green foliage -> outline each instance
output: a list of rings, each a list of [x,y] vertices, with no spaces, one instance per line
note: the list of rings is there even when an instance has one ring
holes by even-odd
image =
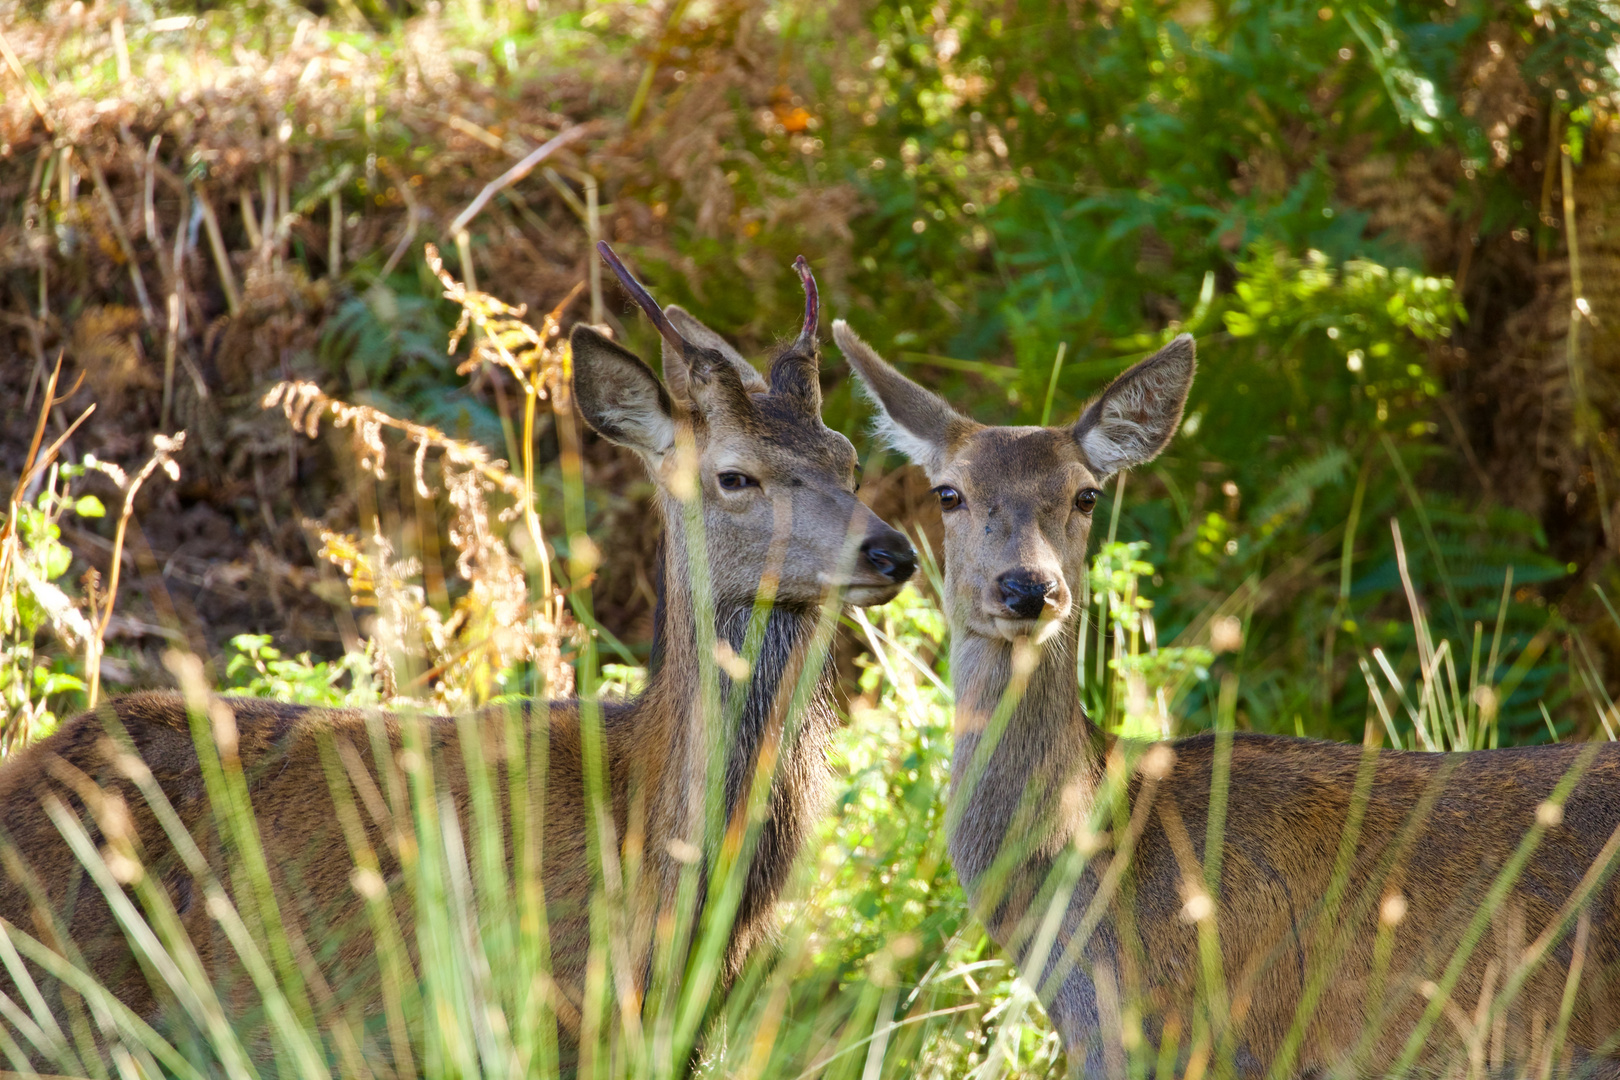
[[[71,567],[72,553],[61,540],[60,520],[65,513],[92,519],[106,514],[101,501],[92,495],[73,497],[71,480],[83,475],[86,466],[58,466],[51,470],[46,484],[33,503],[15,503],[14,544],[5,565],[8,572],[0,582],[0,752],[51,732],[61,712],[78,708],[87,686],[76,670],[80,665],[71,652],[41,647],[40,635],[48,630],[70,650],[85,641],[93,630],[76,600],[60,583]],[[8,524],[0,513],[0,527]]]
[[[1139,594],[1141,579],[1154,577],[1155,567],[1143,559],[1150,546],[1147,541],[1101,543],[1089,569],[1087,621],[1082,630],[1082,653],[1077,667],[1089,714],[1106,730],[1137,738],[1159,739],[1176,734],[1180,725],[1175,717],[1191,685],[1208,681],[1215,653],[1201,645],[1160,645],[1152,615],[1153,601]]]
[[[500,419],[487,403],[469,393],[456,371],[457,362],[443,347],[452,323],[443,317],[441,291],[430,277],[428,285],[400,275],[391,284],[377,280],[362,293],[341,299],[333,316],[324,324],[317,358],[328,371],[341,376],[379,408],[394,415],[405,415],[463,438],[471,438],[493,447],[504,445]]]
[[[272,644],[271,635],[240,634],[230,640],[232,653],[226,661],[224,689],[248,696],[305,705],[331,707],[372,706],[379,704],[379,694],[373,682],[374,669],[368,652],[347,652],[334,661],[314,661],[308,653],[287,659]]]

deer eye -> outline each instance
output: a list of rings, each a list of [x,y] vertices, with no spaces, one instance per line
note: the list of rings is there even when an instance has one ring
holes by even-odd
[[[717,480],[719,485],[723,490],[738,491],[751,487],[760,487],[759,482],[754,478],[744,473],[735,471],[726,471],[718,473]]]
[[[957,489],[948,485],[942,485],[933,489],[940,501],[941,509],[946,512],[958,509],[963,505],[963,497]]]
[[[1097,504],[1100,492],[1095,489],[1088,488],[1080,491],[1075,497],[1075,508],[1084,514],[1090,515]]]

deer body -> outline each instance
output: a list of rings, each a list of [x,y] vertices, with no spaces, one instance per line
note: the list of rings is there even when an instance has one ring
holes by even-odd
[[[879,603],[891,598],[916,566],[909,543],[855,499],[853,447],[819,421],[814,282],[801,264],[808,308],[801,338],[777,356],[769,384],[713,332],[678,309],[662,312],[604,246],[604,254],[664,335],[667,388],[638,358],[584,326],[573,332],[576,398],[593,428],[639,452],[657,483],[666,532],[657,655],[645,692],[630,702],[602,703],[601,751],[611,832],[594,820],[586,800],[586,731],[576,701],[534,702],[518,706],[529,749],[527,792],[508,793],[508,707],[486,708],[473,723],[505,823],[514,820],[509,798],[526,798],[540,830],[538,873],[548,909],[553,1000],[563,1030],[565,1063],[579,1024],[592,902],[603,862],[591,853],[591,832],[611,844],[627,890],[627,926],[614,930],[615,985],[634,996],[644,990],[660,925],[673,916],[682,871],[696,862],[704,890],[707,793],[722,785],[725,822],[737,824],[758,776],[768,778],[764,819],[724,958],[723,980],[735,975],[748,951],[769,933],[771,911],[819,805],[826,740],[833,726],[827,671],[811,640],[828,602]],[[411,769],[427,767],[455,810],[471,851],[471,789],[458,720],[421,717],[426,754],[406,754],[409,718],[230,698],[210,705],[215,740],[240,762],[284,920],[318,957],[340,1006],[357,994],[375,1004],[375,957],[356,859],[369,847],[389,883],[401,878],[402,845],[414,843],[403,786]],[[103,825],[98,840],[133,852],[147,876],[163,883],[206,965],[226,982],[238,966],[203,898],[127,771],[102,715],[86,713],[0,767],[0,917],[58,948],[78,948],[99,979],[142,1016],[159,1005],[107,903],[41,807],[53,796]],[[183,698],[155,692],[118,698],[108,705],[221,880],[220,846]],[[772,601],[746,685],[718,672],[722,717],[707,716],[701,691],[699,641],[682,492],[699,499],[715,638],[740,656],[758,595]],[[805,709],[790,717],[787,706],[803,672],[815,688]],[[532,866],[515,847],[507,824],[508,867]],[[338,801],[329,783],[335,773],[356,797]],[[106,815],[109,794],[123,806]]]
[[[1441,754],[1382,751],[1312,740],[1242,733],[1139,746],[1112,744],[1084,713],[1076,679],[1078,591],[1098,486],[1110,472],[1154,458],[1176,429],[1194,367],[1191,338],[1178,340],[1121,377],[1068,429],[981,427],[900,375],[840,322],[834,336],[880,405],[888,435],[938,482],[945,522],[945,593],[956,704],[947,844],[974,911],[1040,994],[1077,1072],[1124,1076],[1131,1058],[1149,1069],[1166,1041],[1179,1073],[1196,1056],[1246,1076],[1477,1075],[1511,1065],[1542,1075],[1620,1076],[1620,903],[1611,873],[1620,844],[1620,745],[1592,744]],[[1207,849],[1216,775],[1224,773],[1218,876]]]
[[[253,800],[267,862],[298,925],[337,946],[328,966],[335,985],[365,969],[375,950],[353,878],[355,864],[323,771],[323,741],[347,764],[362,763],[376,791],[389,790],[374,761],[371,734],[379,726],[396,760],[403,747],[402,721],[395,715],[311,708],[250,699],[226,699],[238,733],[237,753]],[[151,872],[163,879],[205,966],[229,984],[234,958],[142,795],[122,774],[102,717],[87,712],[14,757],[0,773],[4,842],[14,847],[99,979],[140,1015],[152,1015],[156,1001],[104,899],[40,807],[48,792],[78,803],[63,763],[122,798]],[[666,655],[640,698],[602,705],[603,751],[615,836],[643,845],[640,907],[649,916],[673,897],[683,865],[677,842],[702,843],[692,795],[705,775],[691,613],[681,588],[664,593]],[[589,939],[588,913],[595,878],[587,847],[583,752],[578,704],[560,700],[522,705],[533,760],[545,760],[546,774],[531,781],[531,800],[544,831],[540,842],[554,977],[566,996],[558,1011],[565,1026],[576,1026]],[[766,819],[724,961],[727,977],[734,976],[750,949],[771,933],[771,909],[820,805],[826,742],[835,724],[825,672],[792,741],[781,748]],[[781,735],[775,691],[791,692],[820,612],[782,607],[771,614],[729,751],[724,781],[727,818],[743,802],[762,748]],[[188,830],[217,855],[215,825],[182,696],[146,692],[113,699],[111,706]],[[424,719],[432,771],[451,797],[464,830],[471,820],[469,778],[456,719],[436,715]],[[506,707],[491,707],[479,716],[482,754],[498,794],[507,795]],[[0,876],[0,916],[48,941],[55,936],[37,917],[20,874]],[[365,815],[366,843],[378,856],[385,881],[398,881],[397,839],[381,820]],[[716,635],[741,653],[750,607],[717,610]],[[640,945],[650,948],[650,929],[643,920]],[[740,692],[722,672],[723,694]],[[679,544],[671,543],[668,558],[685,558]],[[666,581],[682,580],[669,566]]]

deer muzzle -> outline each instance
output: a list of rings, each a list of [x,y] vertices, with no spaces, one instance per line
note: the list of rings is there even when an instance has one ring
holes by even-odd
[[[1037,568],[1019,567],[997,575],[986,590],[985,603],[999,633],[1008,638],[1031,635],[1043,641],[1067,618],[1070,605],[1070,595],[1061,577]]]

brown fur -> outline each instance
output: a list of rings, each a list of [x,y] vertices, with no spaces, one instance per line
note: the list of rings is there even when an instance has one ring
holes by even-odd
[[[1386,1075],[1397,1063],[1489,892],[1566,773],[1579,781],[1543,835],[1467,957],[1414,1065],[1422,1074],[1474,1075],[1503,1069],[1620,1075],[1620,908],[1608,842],[1620,843],[1620,747],[1611,743],[1441,754],[1381,751],[1304,739],[1237,733],[1226,746],[1209,734],[1155,746],[1111,746],[1081,708],[1075,674],[1079,590],[1092,518],[1074,500],[1113,470],[1152,459],[1176,430],[1193,371],[1191,338],[1183,338],[1119,378],[1072,428],[987,428],[973,423],[893,370],[840,323],[834,335],[932,481],[958,491],[963,505],[945,513],[946,604],[951,625],[956,743],[948,820],[950,852],[977,914],[1038,989],[1076,1068],[1097,1076],[1122,1074],[1131,1009],[1141,1021],[1150,1054],[1166,1027],[1178,1033],[1183,1069],[1204,1002],[1214,998],[1231,1012],[1226,1050],[1241,1075]],[[1207,902],[1203,864],[1217,754],[1230,752],[1216,906]],[[1015,618],[994,584],[1009,571],[1049,580],[1049,611],[1038,621]],[[1546,1061],[1576,954],[1581,968],[1562,1054]],[[1200,928],[1217,932],[1222,985],[1207,995]],[[1353,854],[1341,900],[1333,900],[1334,868],[1345,836]],[[1003,728],[992,722],[998,701],[1028,678]],[[1525,979],[1499,1016],[1489,1012],[1512,972]],[[1123,804],[1105,801],[1111,767],[1125,780]],[[1594,865],[1598,887],[1584,906],[1571,899]],[[1297,1046],[1285,1050],[1299,1014],[1304,1014]]]
[[[672,910],[681,869],[704,844],[704,795],[723,784],[726,812],[737,822],[757,769],[773,769],[765,820],[723,964],[728,982],[750,949],[769,934],[771,909],[819,807],[826,740],[834,725],[825,670],[803,716],[783,716],[825,602],[843,585],[845,600],[866,604],[890,599],[914,566],[904,538],[878,520],[852,493],[855,456],[847,440],[824,427],[800,377],[785,395],[770,387],[739,358],[710,348],[672,359],[690,392],[673,396],[638,358],[582,327],[573,336],[577,399],[594,427],[640,451],[658,483],[667,532],[656,658],[646,691],[632,702],[604,705],[603,756],[620,866],[641,866],[629,899],[629,940],[614,940],[618,985],[643,991],[656,927]],[[85,816],[98,845],[132,840],[147,873],[163,883],[210,972],[234,988],[239,1007],[255,1000],[202,900],[203,888],[181,865],[151,809],[120,769],[106,714],[117,720],[221,878],[220,847],[183,699],[173,693],[120,697],[12,757],[0,770],[0,917],[60,948],[78,948],[99,978],[142,1017],[155,1015],[168,995],[148,984],[95,883],[89,880],[41,805],[54,795]],[[351,789],[395,789],[406,721],[395,715],[225,699],[238,734],[236,749],[285,918],[317,956],[338,1001],[347,1008],[357,993],[377,1011],[375,966],[366,913],[352,881],[356,863],[327,779],[333,761]],[[580,706],[566,701],[521,706],[535,769],[527,796],[544,821],[541,872],[565,1042],[575,1037],[588,943],[594,871],[588,852]],[[747,693],[725,750],[725,776],[708,776],[707,722],[700,707],[698,640],[679,487],[699,490],[717,638],[740,654],[756,594],[766,582],[776,598],[747,690],[721,675],[722,700]],[[425,717],[429,766],[469,830],[469,781],[455,719]],[[382,803],[356,798],[366,837],[392,887],[402,876],[393,847],[410,823],[389,823]],[[507,711],[493,706],[476,717],[482,751],[505,798]],[[885,568],[853,555],[859,543],[887,547],[901,562]],[[741,493],[721,490],[717,474],[744,468],[757,483]],[[84,799],[122,802],[124,828],[117,813],[84,814]],[[396,760],[380,772],[371,747],[378,731]],[[812,339],[788,364],[813,371],[817,358]],[[719,337],[677,310],[682,325]]]

